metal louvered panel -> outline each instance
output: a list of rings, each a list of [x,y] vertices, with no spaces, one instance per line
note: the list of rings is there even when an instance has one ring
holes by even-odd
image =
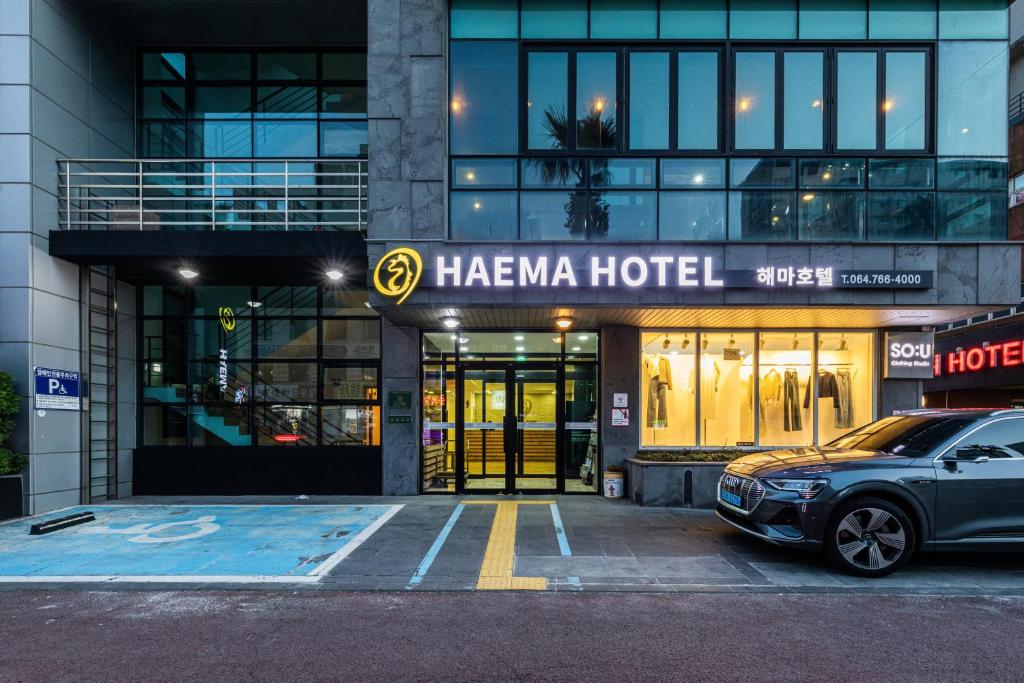
[[[84,305],[82,364],[86,379],[87,401],[83,403],[81,430],[82,466],[82,502],[88,504],[117,498],[117,466],[116,305],[115,301],[116,281],[113,267],[90,267],[82,272],[82,297]]]

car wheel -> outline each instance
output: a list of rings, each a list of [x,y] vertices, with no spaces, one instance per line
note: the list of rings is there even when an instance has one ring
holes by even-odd
[[[864,497],[847,501],[839,507],[831,518],[826,530],[824,545],[826,556],[832,563],[845,572],[864,577],[880,577],[890,574],[904,566],[909,560],[915,549],[916,539],[913,524],[907,514],[898,506],[886,500],[872,497]]]

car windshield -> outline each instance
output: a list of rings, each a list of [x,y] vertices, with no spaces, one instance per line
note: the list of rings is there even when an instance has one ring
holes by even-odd
[[[971,419],[952,416],[938,416],[915,415],[888,417],[868,425],[828,444],[828,447],[873,451],[909,457],[918,457],[928,453],[973,422]]]

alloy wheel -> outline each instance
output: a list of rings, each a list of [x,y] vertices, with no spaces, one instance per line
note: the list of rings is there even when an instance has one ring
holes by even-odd
[[[836,544],[839,554],[851,565],[860,569],[873,571],[887,568],[899,560],[905,551],[907,540],[906,532],[898,518],[885,510],[873,507],[865,507],[854,510],[844,517],[836,529]]]

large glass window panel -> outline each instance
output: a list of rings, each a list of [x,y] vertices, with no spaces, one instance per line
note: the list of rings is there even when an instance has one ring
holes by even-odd
[[[508,241],[515,240],[517,236],[517,196],[515,192],[465,192],[450,192],[450,215],[451,225],[450,236],[451,240],[482,241]]]
[[[938,239],[946,241],[991,241],[1007,239],[1007,200],[1005,192],[990,193],[986,192],[958,193],[941,191],[938,195],[939,204]]]
[[[577,54],[576,68],[576,149],[614,149],[617,144],[618,135],[617,124],[617,57],[615,52],[581,52]]]
[[[657,192],[633,192],[609,191],[591,193],[593,197],[592,214],[589,235],[590,239],[603,239],[625,241],[654,241],[657,236]]]
[[[784,145],[785,149],[819,149],[823,148],[824,94],[824,54],[820,52],[786,52],[784,56],[784,123],[783,127]]]
[[[179,81],[185,79],[187,71],[185,54],[178,52],[166,52],[162,53],[148,52],[142,55],[142,78],[148,80],[170,80]]]
[[[184,124],[169,122],[147,122],[139,124],[139,150],[143,158],[183,158],[189,156],[188,149],[186,145],[186,128]]]
[[[451,182],[453,188],[515,188],[517,175],[516,170],[517,165],[515,159],[452,159]]]
[[[660,37],[665,39],[714,38],[725,38],[727,34],[727,21],[726,0],[660,0]]]
[[[252,446],[252,438],[249,428],[249,407],[233,405],[211,405],[205,406],[193,405],[188,408],[190,426],[189,431],[189,444],[194,447]]]
[[[870,159],[869,164],[869,186],[873,189],[929,189],[935,187],[935,162],[931,159]]]
[[[281,316],[316,315],[317,311],[317,291],[315,287],[267,286],[260,286],[257,291],[257,299],[249,305],[255,309],[255,313],[260,317]]]
[[[255,154],[259,157],[316,157],[318,148],[317,141],[317,123],[314,119],[309,121],[286,121],[256,122],[255,127]]]
[[[187,438],[188,424],[186,410],[180,406],[170,406],[148,405],[143,408],[143,425],[141,442],[143,446],[169,446],[182,447],[187,445]]]
[[[453,154],[487,154],[516,153],[518,149],[518,120],[517,103],[518,81],[518,45],[514,42],[467,42],[460,41],[450,43],[450,85],[451,150]],[[564,102],[565,90],[563,86],[562,96]]]
[[[451,4],[451,38],[518,38],[518,6],[516,0],[453,0]]]
[[[599,478],[596,474],[598,463],[598,423],[597,419],[598,397],[598,387],[597,366],[592,364],[576,364],[565,367],[564,406],[566,426],[563,445],[565,455],[564,470],[566,491],[592,492],[598,488]]]
[[[252,291],[250,287],[244,286],[231,286],[201,285],[193,288],[194,297],[193,314],[197,316],[217,316],[221,314],[222,307],[230,307],[237,318],[249,314],[249,307],[247,302],[252,299]]]
[[[358,289],[348,289],[345,284],[331,286],[322,290],[322,315],[327,316],[347,316],[356,317],[375,316],[379,314],[369,307],[367,291]]]
[[[762,333],[760,339],[759,366],[760,446],[804,446],[813,444],[814,424],[814,412],[811,405],[811,380],[814,368],[814,335],[809,333]]]
[[[568,55],[564,52],[531,52],[528,56],[527,126],[528,130],[528,147],[535,150],[566,149],[570,146],[567,98],[568,86]],[[489,130],[496,127],[493,122],[488,121],[483,124]]]
[[[587,218],[590,211],[590,204],[596,196],[584,192],[538,191],[522,191],[520,195],[520,239],[525,241],[534,240],[580,240],[586,238]]]
[[[778,192],[748,191],[748,192],[729,192],[729,221],[728,236],[730,240],[767,241],[777,241],[794,240],[796,236],[796,209],[793,205],[795,195],[791,192]]]
[[[850,333],[824,332],[819,335],[817,387],[817,399],[819,442],[823,444],[828,443],[874,420],[874,397],[875,393],[873,333]]]
[[[376,446],[381,444],[381,429],[380,406],[322,406],[321,412],[323,446]]]
[[[801,39],[865,39],[867,34],[867,21],[866,0],[801,0],[799,11],[799,31]]]
[[[939,0],[939,39],[1006,39],[1008,35],[1009,14],[1007,0]]]
[[[255,388],[255,400],[263,402],[316,402],[318,388],[316,363],[276,363],[260,362],[257,366],[257,382]]]
[[[958,190],[985,190],[1000,191],[1007,186],[1007,164],[1006,159],[969,159],[940,159],[938,165],[938,189],[943,190],[953,189]]]
[[[368,125],[365,121],[325,121],[320,123],[320,155],[326,157],[366,157],[368,152]]]
[[[259,53],[257,57],[257,77],[261,80],[314,80],[317,76],[317,55],[312,53]]]
[[[930,241],[935,239],[935,194],[931,192],[870,192],[868,200],[868,241]]]
[[[687,241],[726,240],[725,205],[726,193],[721,191],[662,191],[659,196],[659,239]]]
[[[774,158],[750,159],[734,158],[730,160],[730,188],[762,188],[766,189],[781,188],[793,188],[795,184],[795,163],[793,159]]]
[[[326,80],[333,80],[364,81],[367,77],[367,56],[365,52],[341,52],[337,53],[323,53],[322,58],[322,78]]]
[[[725,188],[725,159],[661,159],[661,187],[666,188],[670,187],[699,189],[704,188]]]
[[[638,419],[641,425],[641,446],[645,448],[697,446],[696,376],[698,343],[696,333],[643,333],[641,337],[641,398]]]
[[[451,365],[422,365],[422,421],[423,427],[421,444],[422,448],[423,491],[454,491],[455,469],[454,465],[456,445],[455,414],[456,398],[455,367]]]
[[[228,81],[249,80],[251,76],[251,55],[245,51],[240,53],[194,53],[191,58],[194,69],[194,78],[198,80],[213,80]]]
[[[286,447],[313,446],[317,445],[317,429],[318,417],[316,405],[289,405],[275,404],[254,407],[255,426],[258,446],[282,446]]]
[[[147,403],[182,404],[187,401],[187,371],[185,362],[169,362],[162,360],[149,360],[143,363],[141,370],[141,381],[143,389],[143,401]]]
[[[521,183],[524,188],[586,187],[589,181],[590,165],[587,159],[575,158],[554,157],[549,158],[523,159],[521,169]]]
[[[587,38],[588,24],[587,0],[522,0],[521,21],[521,30],[523,39],[566,38]]]
[[[230,361],[225,363],[217,362],[189,363],[189,400],[193,403],[217,403],[241,405],[249,403],[252,389],[252,365],[247,361]]]
[[[799,209],[799,224],[798,235],[801,240],[858,241],[865,239],[865,192],[804,191],[800,194]]]
[[[189,141],[190,156],[194,158],[252,158],[252,123],[248,121],[219,121],[207,120],[191,123],[189,127],[190,134]]]
[[[608,38],[658,38],[658,4],[657,0],[590,0],[590,37],[595,39]]]
[[[866,177],[865,163],[863,159],[851,159],[830,158],[826,159],[803,159],[799,161],[800,188],[864,188]]]
[[[707,447],[754,446],[755,405],[754,398],[755,369],[754,365],[755,349],[755,337],[753,333],[702,333],[701,338],[699,393],[700,398],[698,412],[701,429],[701,445]]]
[[[142,116],[146,118],[180,119],[186,117],[185,100],[185,88],[173,86],[151,86],[143,88]]]
[[[631,149],[668,149],[669,142],[669,52],[647,52],[635,51],[630,54],[630,122],[629,127],[630,145]]]
[[[324,400],[353,401],[363,402],[378,399],[378,387],[379,379],[377,366],[332,366],[323,368],[323,396]]]
[[[899,52],[889,51],[885,56],[886,91],[883,106],[885,114],[885,148],[889,150],[923,150],[926,145],[926,107],[927,75],[926,52]]]
[[[874,150],[877,146],[878,95],[877,80],[877,53],[840,51],[837,56],[837,125],[836,138],[838,150]]]
[[[869,14],[869,38],[874,39],[934,39],[936,35],[937,17],[935,0],[871,0]]]
[[[194,102],[192,115],[196,118],[249,118],[251,110],[251,89],[247,87],[196,87],[194,91]]]
[[[257,88],[256,118],[306,118],[315,117],[317,110],[317,89],[311,86],[293,87],[272,86]]]
[[[1007,154],[1008,135],[1005,105],[1008,99],[1007,80],[1009,52],[1005,43],[986,41],[939,42],[938,72],[937,151],[941,155],[1003,156]]]
[[[248,359],[251,355],[251,322],[247,320],[236,320],[235,327],[228,331],[218,319],[208,320],[194,319],[191,325],[192,331],[191,352],[196,359],[205,359],[218,361],[226,354],[226,360]]]
[[[796,0],[730,0],[730,34],[733,39],[795,39],[797,35],[797,19]]]
[[[367,113],[367,89],[365,85],[346,85],[344,86],[326,86],[321,89],[321,105],[320,114],[321,118],[352,118],[365,117]]]
[[[775,54],[771,52],[736,52],[735,57],[735,90],[734,94],[735,120],[735,149],[775,149]]]
[[[143,286],[143,315],[185,315],[186,311],[185,294],[185,287],[179,286]]]
[[[345,360],[378,359],[380,355],[380,321],[372,319],[366,320],[350,319],[348,320],[324,320],[322,324],[323,328],[323,337],[322,358]]]
[[[593,187],[618,188],[654,188],[656,159],[643,159],[622,158],[618,159],[590,159],[591,182]]]
[[[685,150],[713,150],[719,148],[719,81],[718,52],[679,52],[678,57],[678,148]]]
[[[290,318],[288,319],[261,319],[257,321],[257,354],[260,359],[271,359],[275,360],[317,358],[317,322],[315,318]]]

